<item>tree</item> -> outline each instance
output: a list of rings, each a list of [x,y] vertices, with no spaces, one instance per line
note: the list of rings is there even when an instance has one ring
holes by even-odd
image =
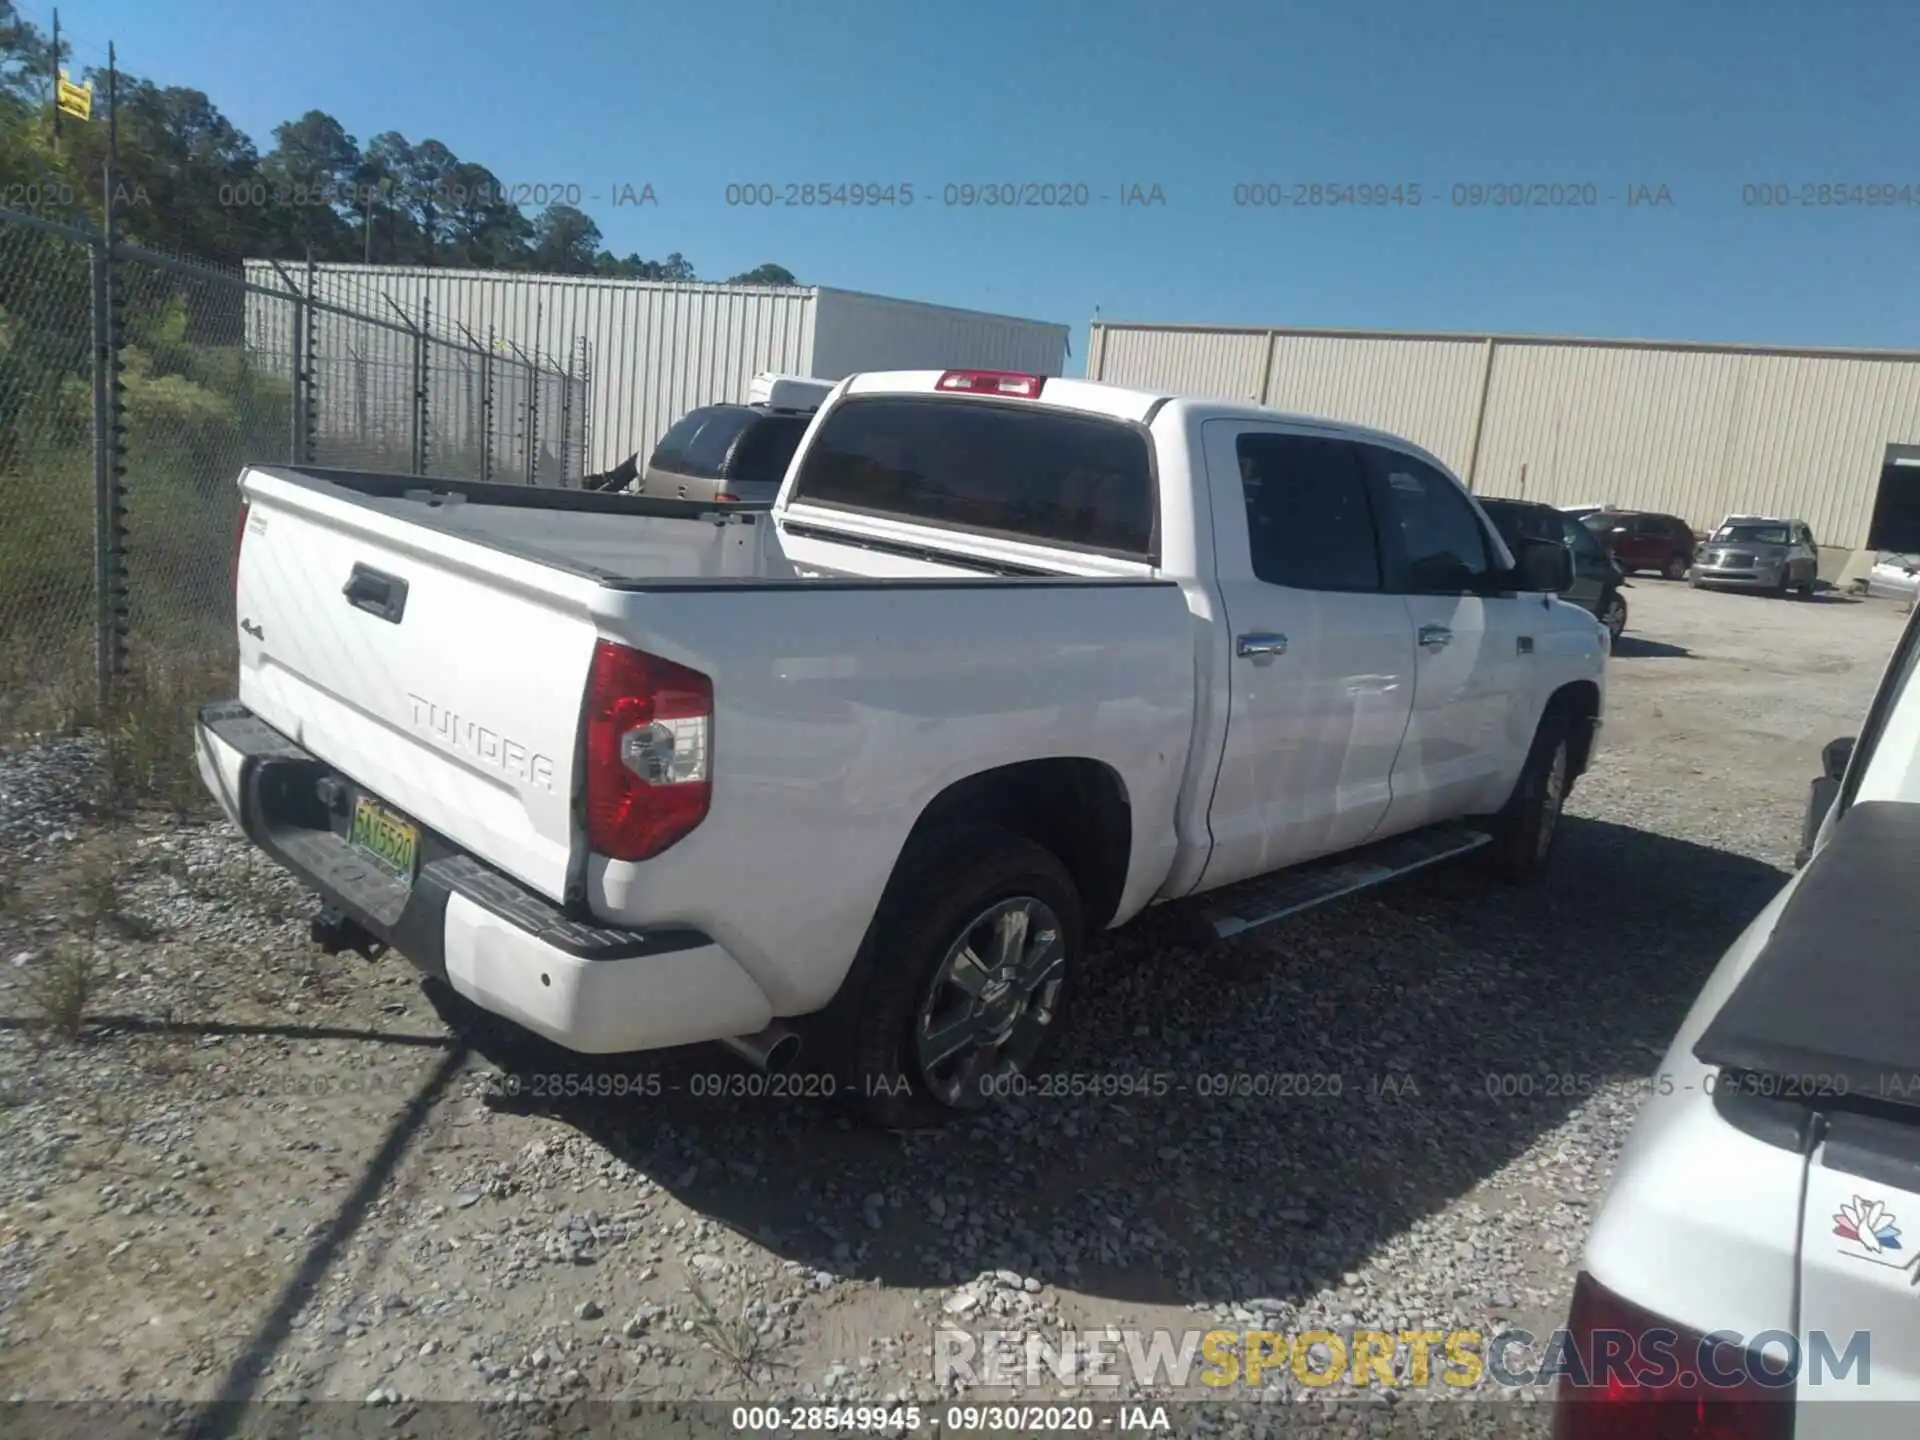
[[[449,186],[452,175],[461,167],[459,160],[448,147],[438,140],[428,139],[412,149],[403,170],[404,183],[402,205],[413,218],[422,241],[422,258],[431,262],[441,245],[450,198]]]
[[[258,175],[258,156],[252,141],[225,118],[204,92],[184,87],[161,87],[134,77],[121,77],[119,84],[119,175],[125,194],[117,206],[127,236],[202,257],[236,263],[272,230],[267,206],[257,205],[250,183]],[[79,175],[97,174],[106,151],[104,125],[75,126],[86,138],[72,148]],[[105,90],[105,74],[89,70],[98,95]]]
[[[54,62],[51,39],[34,24],[20,17],[13,0],[0,0],[0,93],[28,107],[46,105],[51,98],[49,93]]]
[[[502,182],[485,166],[463,162],[450,173],[444,187],[452,208],[448,218],[450,263],[479,268],[514,268],[526,263],[534,227],[519,208],[509,203]]]
[[[732,276],[727,283],[732,284],[778,286],[793,286],[799,284],[792,272],[783,266],[773,263],[765,263],[751,270]]]
[[[576,207],[553,203],[533,221],[532,269],[548,273],[571,274],[593,274],[596,268],[596,254],[602,238],[595,222]]]
[[[354,187],[363,161],[357,142],[335,118],[317,110],[275,128],[275,147],[262,159],[260,167],[272,234],[281,243],[275,248],[296,258],[310,251],[318,259],[343,259],[353,256]]]
[[[388,131],[375,136],[366,146],[360,170],[363,259],[403,265],[420,259],[418,228],[404,201],[404,191],[413,166],[413,147],[400,132]]]

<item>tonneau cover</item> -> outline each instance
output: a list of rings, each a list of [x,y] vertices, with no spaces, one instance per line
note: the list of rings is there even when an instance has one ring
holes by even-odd
[[[1794,1088],[1781,1092],[1813,1100],[1839,1096],[1920,1107],[1920,804],[1868,802],[1853,805],[1837,818],[1827,843],[1813,858],[1760,954],[1695,1046],[1697,1059],[1726,1069],[1787,1078]]]

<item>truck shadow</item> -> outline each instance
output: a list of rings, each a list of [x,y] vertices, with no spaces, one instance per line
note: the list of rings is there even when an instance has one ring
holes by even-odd
[[[924,1136],[886,1136],[849,1121],[834,1104],[771,1092],[796,1086],[743,1071],[714,1047],[588,1061],[509,1031],[443,991],[435,1002],[477,1052],[511,1075],[577,1073],[590,1093],[595,1072],[657,1075],[659,1095],[637,1101],[522,1095],[499,1103],[572,1126],[646,1174],[694,1209],[813,1269],[908,1286],[950,1285],[998,1268],[1124,1303],[1178,1305],[1311,1295],[1509,1163],[1603,1088],[1651,1074],[1702,981],[1730,942],[1784,881],[1783,871],[1755,859],[1630,827],[1568,816],[1552,883],[1532,891],[1490,886],[1468,868],[1442,869],[1202,951],[1179,947],[1167,926],[1116,932],[1097,946],[1047,1076],[1008,1110]]]
[[[1653,640],[1627,633],[1612,643],[1611,652],[1615,658],[1692,658],[1692,652],[1685,647],[1661,641]]]

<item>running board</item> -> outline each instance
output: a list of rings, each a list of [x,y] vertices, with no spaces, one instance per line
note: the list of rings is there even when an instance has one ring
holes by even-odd
[[[1222,939],[1473,851],[1492,842],[1488,833],[1449,824],[1406,833],[1339,856],[1256,877],[1195,897],[1201,915]]]

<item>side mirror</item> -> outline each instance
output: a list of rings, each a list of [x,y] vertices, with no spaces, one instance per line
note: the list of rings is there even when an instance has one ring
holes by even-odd
[[[1822,752],[1823,773],[1826,778],[1836,781],[1843,779],[1857,742],[1857,737],[1848,736],[1833,739],[1824,746]]]
[[[1568,589],[1573,581],[1572,560],[1566,547],[1558,541],[1534,538],[1522,538],[1519,543],[1514,574],[1516,588],[1523,591],[1559,594]]]

